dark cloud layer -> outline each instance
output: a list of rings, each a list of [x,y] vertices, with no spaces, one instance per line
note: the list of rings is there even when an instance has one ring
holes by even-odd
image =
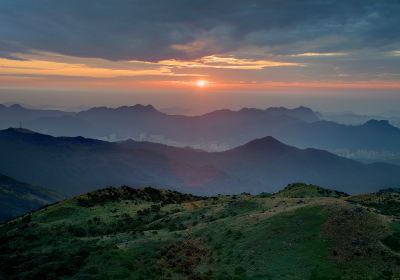
[[[95,57],[113,60],[132,60],[155,61],[166,59],[192,59],[207,55],[236,51],[246,47],[258,47],[271,54],[285,54],[307,52],[344,52],[357,50],[388,51],[400,48],[400,1],[370,1],[366,0],[354,1],[320,1],[278,0],[274,1],[196,0],[95,0],[1,0],[0,5],[0,56],[9,57],[15,52],[46,51],[81,57]]]

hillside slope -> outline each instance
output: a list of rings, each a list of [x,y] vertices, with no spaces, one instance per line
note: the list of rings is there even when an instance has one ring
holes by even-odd
[[[110,279],[398,279],[400,275],[400,215],[399,211],[382,212],[380,206],[385,204],[386,196],[390,196],[393,204],[400,205],[399,194],[387,192],[372,194],[367,198],[350,196],[318,187],[295,183],[276,195],[264,194],[257,196],[248,195],[201,197],[153,189],[110,188],[79,196],[45,208],[0,226],[0,278],[11,279]],[[375,204],[368,204],[372,198]]]
[[[7,176],[0,174],[0,222],[26,213],[30,211],[51,203],[61,200],[63,197],[58,194],[48,190],[17,181]]]
[[[215,194],[219,193],[230,194],[244,192],[258,193],[264,191],[271,192],[279,190],[280,186],[299,181],[326,186],[350,193],[358,193],[375,191],[381,188],[396,187],[400,184],[400,166],[385,164],[375,164],[367,165],[343,158],[321,150],[309,149],[300,149],[286,145],[271,137],[261,138],[225,152],[207,152],[185,148],[179,148],[146,142],[138,142],[130,140],[116,143],[77,137],[54,137],[37,133],[24,129],[13,129],[0,130],[0,153],[3,159],[0,163],[0,171],[19,180],[46,187],[68,195],[74,195],[111,185],[153,185],[176,189],[180,191],[201,194]]]

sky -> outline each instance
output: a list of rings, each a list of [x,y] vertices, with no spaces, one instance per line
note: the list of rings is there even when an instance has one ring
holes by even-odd
[[[332,1],[265,0],[261,1],[211,0],[96,0],[1,0],[0,5],[0,102],[18,101],[33,104],[66,104],[70,106],[109,105],[125,105],[139,101],[172,108],[193,108],[203,102],[202,110],[218,107],[259,106],[302,103],[333,110],[345,109],[385,111],[394,109],[400,103],[400,1],[383,0],[379,1],[360,0]]]

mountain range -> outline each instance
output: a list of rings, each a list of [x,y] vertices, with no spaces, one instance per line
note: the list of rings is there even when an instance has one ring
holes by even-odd
[[[0,131],[0,172],[19,180],[42,186],[67,195],[74,195],[110,185],[153,185],[198,194],[232,193],[249,192],[253,193],[277,191],[283,185],[298,181],[323,185],[350,193],[357,193],[373,191],[387,187],[397,187],[400,183],[400,166],[381,163],[365,164],[338,156],[322,150],[314,149],[299,149],[285,144],[271,137],[260,138],[224,152],[207,152],[190,148],[180,148],[154,143],[129,140],[118,142],[110,142],[79,137],[55,137],[34,132],[26,129],[12,128]]]
[[[303,148],[310,147],[327,150],[333,153],[346,157],[367,162],[382,161],[397,163],[400,158],[400,129],[383,120],[371,120],[359,125],[346,125],[320,119],[322,115],[306,107],[300,107],[292,109],[281,107],[263,109],[245,108],[237,111],[227,110],[219,110],[198,116],[171,115],[160,112],[150,105],[125,106],[116,108],[96,107],[81,112],[66,112],[55,110],[41,110],[25,108],[19,105],[0,106],[0,128],[17,127],[21,126],[39,132],[55,136],[81,136],[96,139],[111,141],[118,141],[130,139],[155,142],[181,147],[189,146],[209,151],[223,151],[246,143],[254,139],[271,136],[290,145]]]

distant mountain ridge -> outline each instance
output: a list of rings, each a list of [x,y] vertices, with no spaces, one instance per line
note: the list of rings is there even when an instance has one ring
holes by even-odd
[[[79,137],[55,137],[32,132],[28,130],[11,128],[0,131],[0,153],[3,159],[0,163],[0,171],[21,180],[46,187],[69,195],[73,195],[111,185],[150,185],[176,189],[182,191],[199,194],[233,193],[248,192],[256,193],[277,191],[280,186],[299,181],[326,186],[350,193],[366,192],[400,185],[400,167],[383,163],[367,165],[337,156],[325,151],[313,149],[300,149],[286,145],[271,137],[266,137],[254,140],[244,145],[222,152],[206,152],[189,148],[180,148],[147,142],[139,142],[131,140],[120,142],[109,142]]]
[[[0,104],[0,128],[15,127],[19,127],[22,123],[22,125],[26,125],[30,122],[42,118],[57,117],[74,114],[70,112],[66,112],[58,110],[50,110],[32,109],[24,107],[18,104],[14,104],[6,106],[7,105]]]
[[[171,115],[160,112],[153,105],[137,105],[131,106],[124,106],[116,108],[102,107],[96,107],[76,113],[53,110],[36,110],[26,109],[18,105],[0,107],[0,128],[17,127],[22,121],[22,126],[42,133],[57,136],[79,136],[110,141],[119,141],[129,139],[161,143],[172,146],[182,147],[189,146],[209,151],[223,151],[246,143],[254,139],[270,135],[290,145],[303,148],[310,147],[327,150],[338,155],[367,162],[381,161],[400,162],[400,129],[391,125],[387,120],[369,120],[360,125],[346,125],[320,119],[320,114],[304,106],[291,109],[280,107],[273,107],[265,109],[243,108],[237,111],[223,109],[196,116]]]
[[[19,121],[23,121],[23,127],[55,136],[82,136],[114,141],[127,139],[146,140],[179,146],[190,146],[213,150],[219,150],[224,149],[242,144],[252,139],[268,135],[267,131],[276,126],[301,121],[317,121],[318,117],[311,109],[304,107],[289,109],[281,107],[263,109],[245,108],[237,111],[229,110],[219,110],[198,116],[170,115],[158,111],[151,105],[144,105],[139,104],[132,106],[124,106],[116,108],[96,107],[76,113],[56,111],[49,112],[45,111],[26,109],[13,110],[11,106],[0,109],[0,116],[4,115],[4,123],[0,122],[0,127],[7,128],[12,126],[16,127],[20,125]],[[29,116],[20,115],[20,110]],[[35,113],[37,117],[32,117]]]

